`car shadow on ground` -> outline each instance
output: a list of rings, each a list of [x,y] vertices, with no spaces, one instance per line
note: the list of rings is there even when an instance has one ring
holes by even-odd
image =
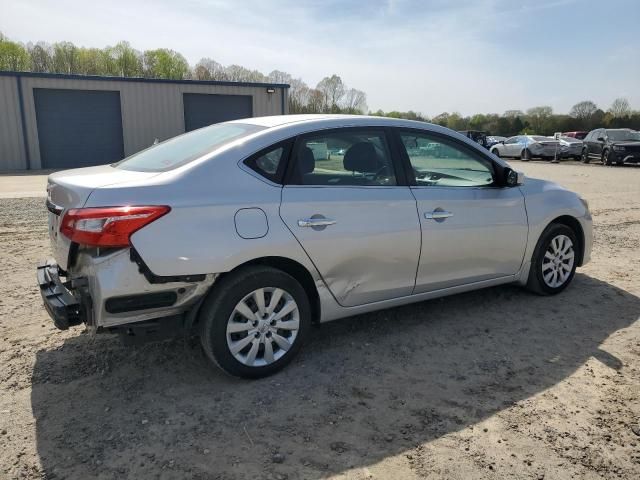
[[[373,464],[451,432],[459,431],[562,381],[593,356],[614,370],[623,367],[620,360],[598,348],[607,337],[637,320],[640,309],[639,297],[589,276],[578,274],[572,286],[556,297],[536,297],[514,286],[493,288],[346,319],[321,326],[298,358],[286,370],[272,377],[252,382],[229,378],[207,364],[198,348],[175,341],[125,348],[117,337],[77,335],[58,349],[38,352],[33,374],[32,407],[36,423],[37,447],[46,478],[187,478],[317,478]]]

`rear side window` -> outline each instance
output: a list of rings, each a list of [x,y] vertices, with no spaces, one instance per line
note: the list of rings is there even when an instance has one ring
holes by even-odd
[[[290,140],[277,144],[259,152],[243,162],[250,168],[260,175],[271,181],[282,184],[281,179],[283,174],[286,161],[293,142],[294,141]]]
[[[163,172],[179,167],[207,154],[211,153],[224,145],[264,129],[265,127],[250,124],[234,123],[221,123],[202,128],[170,139],[141,151],[114,164],[114,167],[126,170],[154,172]]]
[[[384,130],[352,129],[346,128],[303,137],[296,148],[296,153],[293,157],[288,183],[294,185],[357,186],[392,186],[397,185],[394,168]]]

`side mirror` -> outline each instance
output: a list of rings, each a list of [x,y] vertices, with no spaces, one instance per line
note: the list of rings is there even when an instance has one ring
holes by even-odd
[[[524,184],[525,177],[523,172],[516,171],[510,168],[505,168],[505,185],[508,187],[514,187],[519,186]]]
[[[603,137],[598,137],[597,140],[599,142],[605,142],[605,138]]]

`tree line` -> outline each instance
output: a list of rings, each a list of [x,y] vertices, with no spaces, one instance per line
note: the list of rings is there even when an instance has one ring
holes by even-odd
[[[225,66],[210,58],[203,58],[192,67],[180,52],[163,48],[141,51],[135,49],[126,41],[102,48],[91,48],[79,47],[70,42],[59,42],[51,44],[41,42],[24,44],[11,41],[0,33],[0,70],[12,71],[152,78],[179,80],[203,80],[284,83],[289,84],[289,113],[339,113],[362,114],[367,113],[367,98],[365,92],[345,85],[340,76],[334,74],[323,78],[314,88],[286,72],[275,70],[267,74],[235,64]],[[431,118],[414,111],[377,111],[368,113],[374,115],[431,122],[456,130],[481,130],[496,135],[509,136],[524,133],[550,135],[558,131],[590,130],[599,127],[640,129],[640,111],[633,111],[626,98],[617,98],[607,110],[600,109],[594,102],[587,100],[575,104],[568,114],[556,114],[550,106],[533,107],[525,111],[509,110],[501,114],[479,114],[464,116],[456,112],[444,112]]]
[[[573,106],[568,114],[555,114],[551,106],[540,106],[531,108],[525,111],[519,110],[508,110],[501,114],[477,114],[469,116],[463,116],[456,112],[451,113],[445,112],[430,118],[421,115],[413,111],[403,112],[394,111],[386,112],[380,110],[371,113],[374,115],[430,122],[455,130],[476,130],[488,132],[494,135],[509,136],[520,134],[528,134],[551,135],[555,132],[586,131],[601,127],[608,128],[631,128],[640,131],[640,111],[633,111],[630,107],[629,101],[625,98],[617,98],[606,111],[598,107],[594,102],[587,100],[579,102]]]
[[[366,94],[360,90],[348,87],[339,76],[334,74],[324,78],[314,87],[310,87],[300,78],[294,78],[290,73],[274,70],[267,74],[235,64],[225,66],[209,58],[203,58],[192,67],[183,55],[173,50],[163,48],[141,51],[135,49],[126,41],[102,48],[84,48],[65,41],[51,44],[41,42],[24,44],[10,40],[0,33],[0,70],[29,72],[151,78],[177,80],[200,80],[283,83],[289,84],[289,113],[339,113],[362,114],[367,112]]]

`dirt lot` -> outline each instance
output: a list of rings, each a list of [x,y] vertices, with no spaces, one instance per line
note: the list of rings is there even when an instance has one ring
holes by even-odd
[[[600,165],[513,163],[531,175],[551,179],[582,193],[590,202],[594,217],[596,240],[592,263],[580,269],[571,288],[555,298],[539,298],[510,285],[356,317],[320,326],[296,362],[279,375],[260,381],[233,380],[207,365],[199,349],[177,340],[134,347],[122,345],[118,337],[86,335],[80,326],[64,333],[55,330],[43,310],[34,279],[35,261],[49,254],[42,198],[0,199],[0,250],[3,278],[0,288],[0,478],[248,478],[305,479],[520,478],[640,478],[640,168],[607,168]]]

